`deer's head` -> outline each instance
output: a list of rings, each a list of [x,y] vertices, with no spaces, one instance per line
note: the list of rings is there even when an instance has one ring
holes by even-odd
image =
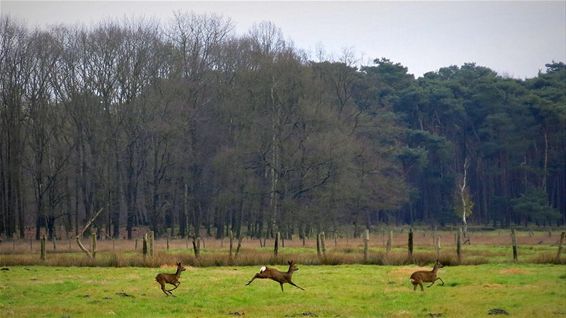
[[[289,270],[287,271],[292,272],[297,271],[300,269],[294,264],[296,263],[292,260],[291,260],[289,261],[288,262],[289,266]]]
[[[187,268],[183,267],[181,262],[178,262],[177,265],[177,270],[180,271],[185,271],[186,269]]]
[[[445,267],[438,261],[440,260],[436,260],[436,262],[434,266],[434,268],[438,268],[437,269]]]

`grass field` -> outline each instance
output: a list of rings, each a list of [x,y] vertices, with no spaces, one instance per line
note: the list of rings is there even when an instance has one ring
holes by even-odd
[[[153,277],[160,272],[174,272],[174,267],[158,268],[124,267],[118,268],[84,267],[16,266],[0,271],[0,317],[234,317],[238,316],[253,317],[488,317],[489,309],[505,309],[513,317],[566,317],[566,267],[562,265],[532,264],[488,264],[473,266],[448,266],[441,269],[438,274],[446,282],[444,286],[437,285],[414,292],[408,278],[417,266],[342,265],[336,266],[309,266],[298,264],[300,270],[294,274],[294,282],[307,290],[303,291],[285,284],[285,292],[281,292],[278,284],[268,280],[256,280],[249,286],[244,285],[258,270],[258,266],[189,268],[181,276],[181,286],[173,293],[178,297],[165,297]],[[275,267],[287,270],[284,266]]]

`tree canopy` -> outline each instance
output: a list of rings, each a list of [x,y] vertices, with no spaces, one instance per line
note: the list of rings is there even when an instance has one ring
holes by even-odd
[[[132,237],[135,226],[148,226],[159,234],[194,235],[203,231],[221,238],[229,229],[238,235],[269,236],[278,230],[288,236],[325,230],[334,232],[343,226],[370,227],[380,222],[399,223],[453,224],[460,222],[463,212],[470,222],[500,226],[533,222],[541,225],[566,222],[566,67],[563,62],[551,62],[536,78],[521,80],[503,77],[488,68],[472,64],[445,67],[416,79],[402,64],[378,57],[373,64],[359,67],[347,59],[314,62],[284,38],[279,28],[268,22],[254,25],[247,34],[237,36],[230,21],[218,16],[177,13],[168,25],[141,21],[107,22],[91,27],[56,26],[45,30],[31,30],[5,16],[0,19],[0,233],[4,236],[24,236],[27,227],[33,227],[38,238],[42,227],[52,236],[60,228],[76,233],[95,211],[106,209],[96,223],[98,230],[115,237]]]

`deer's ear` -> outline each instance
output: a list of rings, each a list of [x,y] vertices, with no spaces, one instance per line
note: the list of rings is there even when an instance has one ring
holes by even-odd
[[[290,265],[292,265],[293,261],[291,260],[289,260],[288,263]]]

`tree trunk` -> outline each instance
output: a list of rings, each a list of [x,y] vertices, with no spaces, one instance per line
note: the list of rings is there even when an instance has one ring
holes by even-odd
[[[468,205],[467,207],[468,201],[466,196],[467,192],[467,171],[469,166],[469,162],[467,157],[466,156],[464,163],[463,175],[462,182],[460,188],[460,196],[462,207],[462,213],[463,235],[465,239],[467,236],[467,224],[466,215],[468,211]]]

